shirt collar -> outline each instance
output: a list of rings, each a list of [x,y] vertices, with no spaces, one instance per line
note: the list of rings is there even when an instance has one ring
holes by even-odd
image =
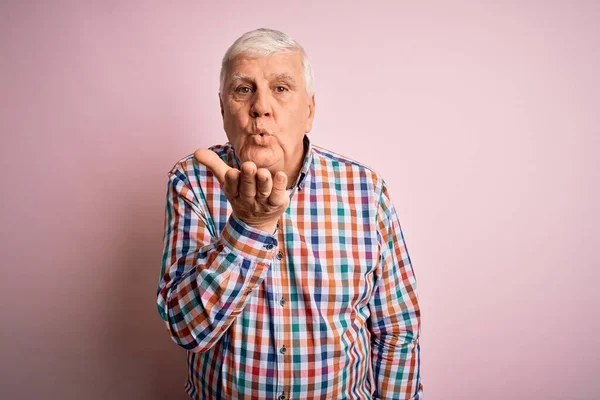
[[[313,147],[308,135],[305,134],[303,140],[304,149],[305,151],[304,155],[304,159],[299,175],[297,182],[289,188],[292,189],[297,186],[298,190],[302,190],[305,182],[305,179],[310,170],[310,167],[312,163],[313,151]]]
[[[306,176],[309,172],[312,161],[313,151],[313,147],[308,135],[305,134],[303,138],[304,154],[304,158],[302,166],[297,180],[294,185],[288,187],[288,190],[298,187],[298,190],[302,190],[304,185]],[[242,166],[232,146],[231,148],[233,155],[233,159],[234,167],[238,169]]]

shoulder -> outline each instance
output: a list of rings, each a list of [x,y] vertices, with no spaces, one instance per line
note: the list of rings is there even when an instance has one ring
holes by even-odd
[[[186,176],[202,175],[206,175],[208,169],[204,165],[199,163],[194,157],[194,153],[190,153],[176,162],[169,172],[169,175],[178,175],[182,174]],[[229,142],[224,144],[215,144],[207,149],[214,151],[227,165],[232,166],[235,164],[235,158],[233,148]]]
[[[206,201],[206,195],[220,196],[220,184],[217,178],[211,170],[196,160],[192,152],[176,162],[168,173],[168,181],[167,186],[176,192],[189,199],[191,203],[202,203]],[[214,151],[224,161],[232,167],[235,160],[233,149],[230,143],[212,145],[208,149]]]
[[[371,190],[380,194],[383,185],[385,184],[383,177],[373,168],[363,163],[341,154],[325,148],[313,144],[313,163],[321,168],[342,175],[341,178],[345,178],[349,175],[354,177],[360,180],[361,184],[368,184]],[[345,172],[346,176],[342,176]]]

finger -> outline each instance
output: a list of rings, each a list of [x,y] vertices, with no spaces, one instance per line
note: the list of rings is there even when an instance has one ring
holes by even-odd
[[[256,198],[263,202],[268,198],[271,192],[272,188],[272,183],[271,174],[269,170],[265,168],[261,168],[257,170],[256,177]]]
[[[240,177],[239,190],[240,197],[243,197],[247,199],[254,198],[256,195],[256,189],[255,174],[257,169],[255,164],[251,161],[247,161],[242,164]]]
[[[223,187],[223,191],[230,197],[235,198],[239,196],[239,181],[240,171],[234,168],[230,168],[225,175],[225,183]]]
[[[277,207],[286,205],[289,200],[289,196],[286,191],[287,183],[287,175],[283,171],[279,171],[275,174],[273,186],[269,200],[268,198],[270,204]]]
[[[222,186],[225,181],[225,175],[228,170],[231,169],[216,153],[210,150],[206,149],[197,149],[194,154],[194,158],[200,163],[204,165],[209,168],[219,181]]]

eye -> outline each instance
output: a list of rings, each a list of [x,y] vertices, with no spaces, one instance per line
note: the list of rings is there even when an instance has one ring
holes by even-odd
[[[282,92],[288,91],[288,88],[284,86],[276,86],[276,91],[281,93]]]
[[[234,90],[238,93],[245,94],[247,94],[251,92],[251,88],[247,86],[240,86],[241,87],[238,87]]]

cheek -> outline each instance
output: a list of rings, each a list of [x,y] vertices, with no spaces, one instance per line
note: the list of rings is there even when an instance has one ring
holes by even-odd
[[[224,115],[224,119],[226,124],[230,126],[234,126],[242,124],[243,122],[247,120],[247,113],[245,113],[243,108],[238,105],[233,105],[226,108]]]
[[[240,145],[240,140],[243,136],[240,132],[244,129],[247,123],[247,117],[245,120],[243,117],[243,113],[239,109],[229,107],[224,109],[223,118],[223,126],[227,136],[230,142],[236,147]]]
[[[299,125],[303,125],[306,121],[308,117],[308,106],[303,104],[301,104],[294,108],[293,112],[291,113],[290,117],[294,122],[295,124]]]

